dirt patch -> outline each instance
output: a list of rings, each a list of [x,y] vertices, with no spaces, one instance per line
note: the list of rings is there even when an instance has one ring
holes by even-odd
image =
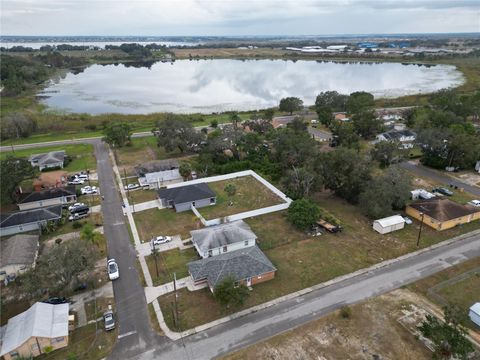
[[[57,187],[55,186],[63,185],[63,182],[66,181],[68,172],[63,170],[58,170],[56,171],[50,171],[41,173],[38,178],[33,181],[33,186],[36,191],[46,188]]]

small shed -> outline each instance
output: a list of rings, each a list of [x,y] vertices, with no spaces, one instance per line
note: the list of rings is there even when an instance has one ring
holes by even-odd
[[[469,312],[469,316],[472,322],[473,322],[478,326],[480,327],[480,302],[478,302],[476,303],[470,307]]]
[[[398,215],[393,215],[395,216],[392,216],[380,219],[374,221],[373,225],[373,229],[380,233],[380,234],[384,234],[392,232],[398,230],[403,229],[405,224],[405,221],[402,216]]]

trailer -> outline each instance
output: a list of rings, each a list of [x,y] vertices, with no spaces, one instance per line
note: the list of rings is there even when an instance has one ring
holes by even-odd
[[[320,219],[315,223],[327,231],[331,233],[336,233],[341,231],[342,230],[340,226],[337,226],[330,223],[322,219]]]

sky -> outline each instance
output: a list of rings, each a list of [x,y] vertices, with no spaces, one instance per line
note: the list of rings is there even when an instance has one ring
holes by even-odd
[[[178,35],[184,36],[193,35],[223,35],[227,36],[244,35],[312,35],[347,34],[480,32],[480,0],[258,0],[54,0],[1,0],[0,31],[2,35],[153,35],[161,36]]]

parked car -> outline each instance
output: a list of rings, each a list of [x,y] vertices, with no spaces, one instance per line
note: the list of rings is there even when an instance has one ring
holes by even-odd
[[[453,192],[446,188],[435,188],[431,190],[433,191],[431,192],[435,192],[448,196],[452,196],[453,194]]]
[[[472,200],[468,202],[468,204],[476,207],[480,207],[480,200]]]
[[[74,221],[79,220],[81,219],[89,216],[89,212],[82,212],[78,213],[75,213],[69,216],[68,220],[70,221]]]
[[[82,205],[76,206],[70,210],[71,215],[72,214],[77,213],[88,213],[90,208],[87,205],[83,204]]]
[[[99,190],[96,186],[86,186],[82,188],[81,187],[81,191],[82,195],[91,194],[97,194]]]
[[[75,203],[67,208],[71,212],[80,207],[85,206],[86,206],[85,203]]]
[[[196,171],[191,171],[191,175],[192,179],[197,179],[198,175],[197,175]]]
[[[153,246],[164,244],[169,242],[173,239],[169,236],[158,236],[154,238],[153,238],[151,242]]]
[[[134,184],[129,184],[125,186],[125,190],[131,190],[139,188],[140,186],[140,185],[136,183]]]
[[[115,329],[115,322],[113,313],[111,310],[107,310],[103,315],[105,330],[108,331]]]
[[[89,179],[89,175],[85,174],[76,174],[76,177],[79,179],[83,180],[87,180]]]
[[[75,179],[68,181],[68,185],[79,185],[84,183],[84,180],[76,178]]]
[[[47,299],[41,302],[45,303],[55,305],[67,303],[68,301],[69,300],[64,297],[52,297],[48,299]]]
[[[413,222],[409,217],[405,216],[403,218],[405,222],[407,225],[411,225]]]
[[[114,280],[119,278],[119,269],[115,259],[109,259],[107,262],[107,268],[109,279],[113,281]]]

